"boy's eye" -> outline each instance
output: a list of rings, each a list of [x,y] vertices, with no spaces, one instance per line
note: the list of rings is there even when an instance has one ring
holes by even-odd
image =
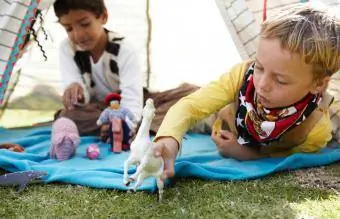
[[[261,67],[255,64],[255,69],[259,71],[263,71],[264,70],[263,67]]]
[[[73,28],[67,27],[65,28],[66,32],[71,32],[73,30],[71,29]]]
[[[81,26],[84,27],[89,27],[91,23],[89,22],[85,23],[81,23]]]
[[[74,29],[70,26],[68,25],[63,25],[63,26],[66,31],[66,32],[70,32]]]
[[[282,85],[286,85],[289,84],[285,81],[278,79],[276,79],[277,83],[281,84]]]

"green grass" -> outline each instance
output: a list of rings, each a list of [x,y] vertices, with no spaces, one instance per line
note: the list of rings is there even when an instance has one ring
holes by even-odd
[[[195,179],[178,179],[174,185],[166,189],[163,202],[159,204],[156,200],[157,194],[146,192],[129,193],[115,190],[89,188],[85,187],[53,183],[54,184],[37,184],[29,185],[27,189],[18,195],[15,189],[10,187],[0,188],[0,217],[18,216],[35,217],[68,216],[80,218],[88,217],[101,218],[113,217],[142,218],[249,218],[300,218],[309,216],[314,218],[339,218],[340,212],[340,196],[338,191],[326,188],[317,188],[313,185],[301,187],[296,179],[298,177],[295,172],[287,172],[256,180],[228,182],[210,181]],[[340,168],[338,163],[324,168],[324,172],[336,179],[340,180]]]

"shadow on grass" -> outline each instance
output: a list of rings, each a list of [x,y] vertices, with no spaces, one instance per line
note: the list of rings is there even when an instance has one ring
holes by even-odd
[[[303,188],[295,182],[293,173],[279,173],[268,177],[256,180],[231,182],[207,181],[188,178],[177,179],[176,183],[165,190],[164,201],[160,204],[156,202],[157,195],[149,192],[128,193],[116,190],[98,189],[56,183],[48,184],[37,184],[31,185],[22,194],[17,194],[15,188],[0,188],[2,206],[0,210],[0,216],[52,216],[98,217],[116,217],[151,218],[160,217],[211,218],[215,217],[220,218],[296,218],[300,214],[292,208],[291,203],[302,203],[308,200],[315,201],[326,200],[334,196],[334,192],[326,189],[314,188]],[[331,203],[330,210],[334,209],[334,203]]]

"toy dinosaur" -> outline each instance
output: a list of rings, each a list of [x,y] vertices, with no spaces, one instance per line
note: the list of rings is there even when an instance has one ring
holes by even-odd
[[[10,173],[3,175],[0,176],[0,186],[19,186],[18,191],[19,192],[20,192],[26,187],[28,183],[32,182],[35,180],[41,180],[41,177],[45,176],[48,174],[46,172],[38,171],[21,171],[23,172],[18,172]]]
[[[153,119],[155,115],[155,109],[154,104],[152,99],[148,99],[142,113],[143,119],[140,127],[135,138],[131,144],[130,148],[131,152],[129,157],[124,163],[124,175],[123,182],[127,187],[131,181],[136,181],[136,182],[132,189],[134,191],[141,185],[146,178],[151,177],[155,177],[157,182],[158,191],[159,193],[158,200],[161,201],[163,196],[164,182],[160,178],[163,172],[164,164],[163,159],[159,157],[155,157],[153,154],[154,142],[151,141],[149,134],[150,126]],[[132,176],[128,177],[128,170],[129,166],[134,164],[138,164],[136,172]]]

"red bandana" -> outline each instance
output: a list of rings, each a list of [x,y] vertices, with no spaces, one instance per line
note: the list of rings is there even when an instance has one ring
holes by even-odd
[[[253,65],[251,65],[246,74],[244,83],[240,90],[239,99],[239,107],[237,113],[236,126],[239,134],[239,138],[238,140],[240,144],[251,145],[261,143],[268,143],[279,138],[284,132],[291,128],[299,125],[318,105],[321,99],[320,95],[307,94],[305,97],[298,102],[285,108],[269,109],[264,108],[262,104],[257,101],[253,79]]]

